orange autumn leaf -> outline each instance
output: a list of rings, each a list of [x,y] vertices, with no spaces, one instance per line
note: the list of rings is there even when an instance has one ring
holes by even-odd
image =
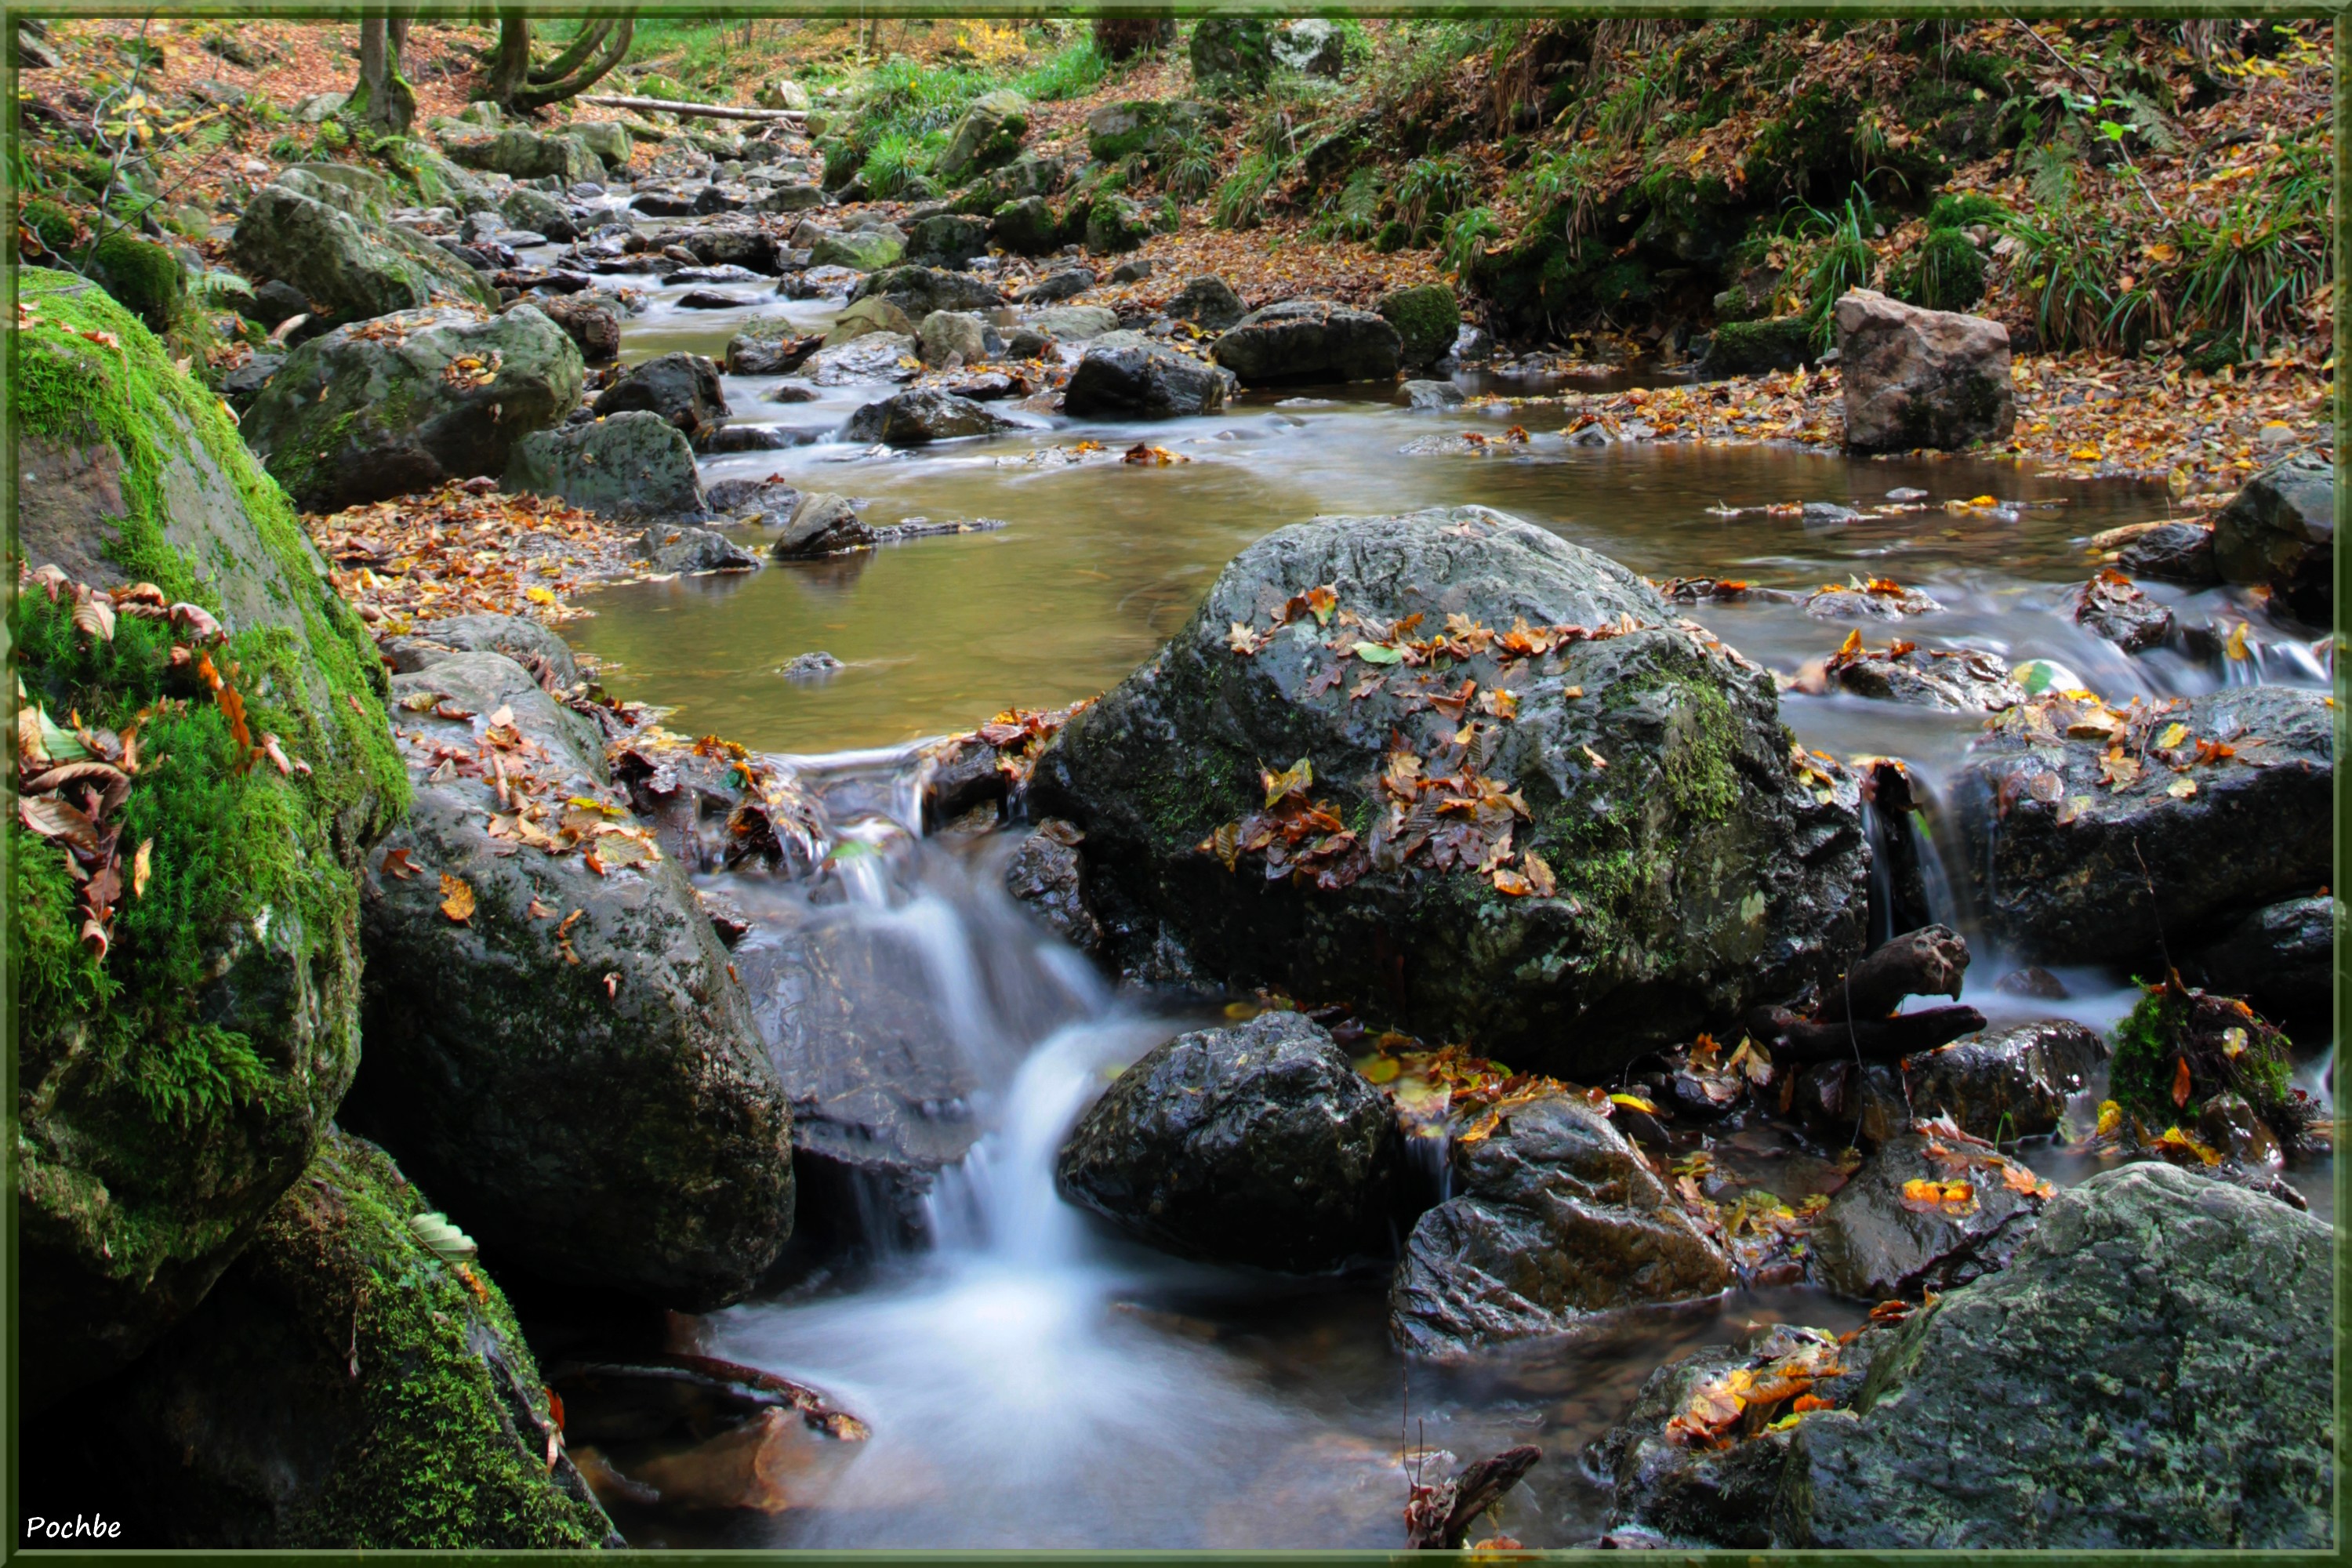
[[[2179,1058],[2172,1086],[2170,1098],[2177,1108],[2185,1106],[2192,1091],[2191,1072],[2188,1059],[2184,1056]]]
[[[443,895],[439,907],[446,917],[454,922],[462,923],[469,921],[477,907],[476,894],[470,886],[459,878],[443,872],[440,877],[440,889]]]

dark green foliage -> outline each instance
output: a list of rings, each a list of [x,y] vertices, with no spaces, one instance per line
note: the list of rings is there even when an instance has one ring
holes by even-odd
[[[185,271],[177,257],[166,247],[117,227],[98,240],[91,256],[91,272],[112,297],[138,316],[158,336],[169,333],[178,321],[185,303]]]
[[[1938,195],[1928,210],[1926,221],[1930,229],[1962,228],[1979,224],[1999,226],[2010,221],[2013,216],[2006,206],[1992,198],[1978,193],[1948,194]]]
[[[2194,1116],[2196,1107],[2218,1093],[2231,1092],[2242,1097],[2264,1123],[2284,1142],[2299,1134],[2314,1114],[2310,1104],[2294,1094],[2288,1037],[2240,1002],[2170,983],[2147,987],[2132,1013],[2115,1027],[2109,1097],[2151,1132]],[[2188,1095],[2175,1099],[2180,1066],[2185,1061],[2190,1070]]]
[[[1933,227],[1890,282],[1892,291],[1900,299],[1928,309],[1950,311],[1967,310],[1982,298],[1985,280],[1985,258],[1963,231],[1956,227]]]

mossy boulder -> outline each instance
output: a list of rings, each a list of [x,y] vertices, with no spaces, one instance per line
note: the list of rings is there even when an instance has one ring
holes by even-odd
[[[19,1326],[40,1352],[25,1362],[27,1407],[122,1365],[198,1302],[310,1157],[352,1078],[359,1052],[358,865],[406,803],[406,783],[388,737],[380,664],[360,622],[333,593],[287,498],[261,469],[216,399],[175,369],[153,335],[96,287],[59,272],[24,268],[16,385],[20,558],[99,587],[146,581],[212,612],[230,636],[208,654],[244,702],[247,738],[273,733],[299,772],[256,764],[208,690],[171,662],[163,623],[119,617],[112,642],[91,643],[39,592],[19,595],[10,627],[26,700],[55,717],[119,730],[167,697],[139,731],[144,763],[120,813],[124,849],[152,841],[145,891],[122,899],[102,962],[79,939],[76,892],[62,849],[12,822],[8,941],[17,973]]]
[[[579,402],[586,373],[581,352],[563,329],[527,304],[485,319],[457,310],[421,310],[341,327],[295,350],[255,402],[243,425],[247,439],[291,496],[308,510],[328,511],[431,489],[448,479],[502,473],[516,440],[563,419]]]
[[[508,1303],[481,1264],[436,1254],[414,1221],[431,1206],[380,1148],[331,1128],[306,1172],[268,1213],[253,1242],[201,1309],[109,1392],[103,1464],[136,1492],[157,1545],[250,1549],[372,1550],[592,1548],[623,1543],[562,1445],[561,1421]]]
[[[1055,249],[1058,242],[1059,225],[1044,196],[1031,195],[1001,204],[991,212],[988,235],[992,243],[1011,253],[1024,256],[1042,256]]]
[[[1418,368],[1433,364],[1454,347],[1461,322],[1460,306],[1452,289],[1441,283],[1391,291],[1377,301],[1375,309],[1399,333],[1402,364]]]
[[[357,164],[331,162],[317,162],[289,165],[274,176],[272,183],[323,200],[370,222],[382,222],[392,208],[398,205],[398,194],[393,182],[376,170]]]
[[[168,247],[117,228],[100,237],[91,255],[91,275],[110,296],[138,317],[151,331],[160,336],[168,333],[178,324],[186,305],[186,271],[177,256]]]
[[[1007,202],[1053,195],[1061,189],[1066,179],[1066,167],[1061,157],[1028,152],[972,181],[954,203],[955,211],[971,214],[992,214]]]
[[[952,182],[1014,157],[1028,129],[1030,104],[1021,94],[1007,88],[988,92],[976,99],[953,129],[948,146],[940,153],[934,170],[940,179]]]
[[[1802,317],[1793,316],[1719,323],[1696,371],[1703,381],[1796,370],[1812,360],[1813,351],[1810,326]]]
[[[1252,16],[1211,16],[1195,24],[1189,47],[1189,57],[1195,79],[1243,87],[1263,86],[1274,69],[1274,24],[1264,18]]]
[[[1087,894],[1116,959],[1132,971],[1284,989],[1306,1002],[1346,999],[1425,1038],[1470,1039],[1513,1065],[1595,1081],[1650,1047],[1734,1024],[1751,1005],[1836,975],[1863,941],[1866,869],[1855,784],[1793,757],[1769,674],[1685,627],[1654,592],[1620,565],[1500,512],[1464,507],[1386,517],[1326,519],[1277,531],[1229,562],[1197,614],[1152,660],[1071,721],[1040,760],[1032,786],[1038,807],[1079,826]],[[1410,781],[1444,775],[1486,801],[1487,827],[1439,842],[1437,802]],[[1505,645],[1518,623],[1613,633]],[[1310,765],[1303,805],[1261,773]],[[1286,605],[1328,587],[1329,623]],[[1532,884],[1496,880],[1533,850]]]
[[[605,768],[599,733],[509,658],[473,651],[392,678],[395,701],[437,700],[424,712],[404,711],[402,744],[415,788],[414,808],[368,872],[362,907],[367,1053],[344,1120],[385,1145],[499,1265],[699,1312],[741,1298],[776,1258],[792,1229],[791,1114],[740,986],[680,864],[637,829]],[[432,779],[445,747],[476,754],[500,714],[522,742],[503,753],[511,793],[541,806],[532,837],[477,774]]]
[[[898,261],[905,252],[904,237],[895,229],[876,228],[821,234],[810,249],[810,267],[839,266],[869,272],[890,267]]]
[[[1097,256],[1123,253],[1139,248],[1152,231],[1152,224],[1141,205],[1125,195],[1112,194],[1097,195],[1087,210],[1084,227],[1084,242],[1088,252]]]
[[[610,170],[623,170],[634,156],[634,140],[628,128],[620,122],[608,121],[574,121],[565,127],[566,134],[578,139]]]
[[[483,135],[447,134],[442,138],[445,153],[461,167],[507,175],[517,180],[557,176],[568,184],[583,181],[602,181],[605,174],[602,162],[579,134],[545,135],[521,127],[510,127]]]
[[[557,497],[568,504],[611,517],[671,517],[700,514],[708,510],[693,449],[685,434],[653,410],[636,409],[533,433],[514,445],[501,485],[508,492]]]
[[[1004,304],[1003,294],[976,274],[939,268],[906,264],[872,274],[859,281],[850,295],[854,304],[877,299],[898,309],[908,321],[918,324],[934,310],[982,311]]]
[[[990,220],[983,216],[954,213],[936,214],[914,223],[909,230],[907,255],[914,260],[961,268],[976,257],[985,254],[990,237]]]
[[[235,260],[257,281],[274,279],[288,282],[337,321],[349,321],[423,308],[437,300],[492,305],[496,295],[474,271],[453,256],[396,226],[373,225],[325,202],[275,184],[257,192],[240,218],[230,245]]]
[[[2196,1109],[2220,1095],[2235,1095],[2283,1143],[2294,1142],[2321,1113],[2292,1087],[2293,1066],[2287,1037],[2241,1000],[2168,982],[2147,987],[2134,1009],[2114,1030],[2109,1096],[2150,1135],[2195,1118]]]
[[[1133,155],[1151,156],[1166,146],[1211,124],[1213,113],[1208,106],[1193,100],[1129,100],[1106,104],[1090,112],[1087,118],[1087,153],[1091,163],[1107,169]]]

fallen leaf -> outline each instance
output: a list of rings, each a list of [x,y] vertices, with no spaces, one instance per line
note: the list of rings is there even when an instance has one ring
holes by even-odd
[[[453,922],[463,923],[469,921],[476,910],[476,895],[471,887],[462,879],[447,873],[440,875],[440,889],[444,896],[439,906],[444,915]]]
[[[403,879],[412,879],[419,874],[420,868],[415,865],[407,848],[400,847],[389,851],[380,864],[380,871]]]
[[[152,875],[152,837],[142,841],[134,854],[132,865],[132,890],[134,898],[142,898]]]
[[[2185,1107],[2192,1091],[2192,1076],[2189,1061],[2184,1054],[2178,1061],[2172,1085],[2170,1097],[2176,1107]]]

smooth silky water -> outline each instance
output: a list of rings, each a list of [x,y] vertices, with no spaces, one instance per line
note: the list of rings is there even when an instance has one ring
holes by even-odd
[[[872,1424],[874,1437],[803,1507],[770,1515],[637,1515],[625,1520],[635,1545],[1251,1548],[1398,1545],[1411,1458],[1433,1472],[1526,1441],[1546,1457],[1503,1508],[1504,1528],[1531,1547],[1587,1540],[1603,1525],[1608,1494],[1577,1462],[1661,1361],[1778,1318],[1843,1330],[1859,1312],[1817,1290],[1736,1291],[1717,1303],[1639,1318],[1578,1342],[1522,1346],[1470,1370],[1408,1369],[1386,1339],[1384,1277],[1300,1280],[1180,1261],[1128,1244],[1055,1194],[1051,1167],[1066,1128],[1118,1070],[1171,1035],[1212,1020],[1149,1012],[1034,924],[1001,890],[1005,835],[919,840],[910,742],[973,726],[1003,708],[1059,706],[1115,685],[1185,621],[1224,562],[1265,531],[1315,516],[1476,503],[1517,515],[1653,576],[1725,576],[1790,590],[1884,575],[1931,593],[1946,613],[1860,630],[2064,663],[2111,700],[2197,693],[2225,677],[2167,653],[2132,659],[2071,624],[2062,601],[2093,568],[2082,542],[2103,528],[2168,515],[2160,487],[2066,482],[1986,461],[1856,461],[1779,447],[1567,446],[1558,407],[1420,415],[1347,388],[1246,396],[1221,416],[1155,424],[1083,424],[998,404],[1034,430],[883,457],[831,439],[843,418],[887,388],[828,389],[815,404],[769,401],[776,377],[727,377],[736,421],[796,431],[794,447],[705,459],[707,479],[769,476],[861,500],[867,520],[1003,518],[1003,531],[922,540],[838,560],[609,588],[565,629],[614,693],[672,709],[667,724],[782,754],[835,807],[839,856],[814,890],[739,875],[712,878],[749,909],[846,922],[919,987],[986,1088],[971,1109],[989,1131],[929,1199],[926,1246],[875,1248],[867,1266],[703,1319],[695,1336],[708,1352],[817,1384]],[[1803,743],[1836,754],[1903,755],[1933,794],[1981,721],[1845,698],[1787,694],[1783,715]],[[1834,650],[1853,623],[1813,619],[1793,604],[1704,604],[1690,612],[1749,657],[1785,672]],[[717,356],[744,318],[782,310],[815,331],[838,306],[768,298],[736,311],[676,310],[677,289],[652,287],[647,312],[625,324],[625,360],[681,349]],[[2025,1002],[1991,988],[2007,963],[1980,947],[1966,996],[1997,1023],[2062,1013],[2105,1028],[2131,1005],[2122,976],[2069,972],[2070,1002]],[[1933,510],[1828,527],[1709,509],[1822,500],[1866,509],[1897,487],[2027,503],[2018,521]],[[2258,655],[2235,678],[2325,684],[2322,658],[2256,620]],[[1811,1167],[1766,1136],[1738,1135],[1726,1160],[1794,1198]],[[1146,440],[1191,461],[1164,467],[1036,464],[1033,452],[1088,438],[1116,452]],[[1417,437],[1521,423],[1535,438],[1490,457],[1402,454]],[[2189,620],[2244,610],[2223,589],[2195,595],[2146,584]],[[846,662],[828,679],[786,680],[777,667],[817,648]],[[2026,1156],[2063,1182],[2090,1173],[2084,1156],[2043,1147]],[[1966,922],[1948,870],[1930,858],[1937,914]],[[2332,1213],[2326,1170],[2290,1173],[2322,1218]],[[2324,1095],[2332,1047],[2311,1054],[2299,1080]]]

